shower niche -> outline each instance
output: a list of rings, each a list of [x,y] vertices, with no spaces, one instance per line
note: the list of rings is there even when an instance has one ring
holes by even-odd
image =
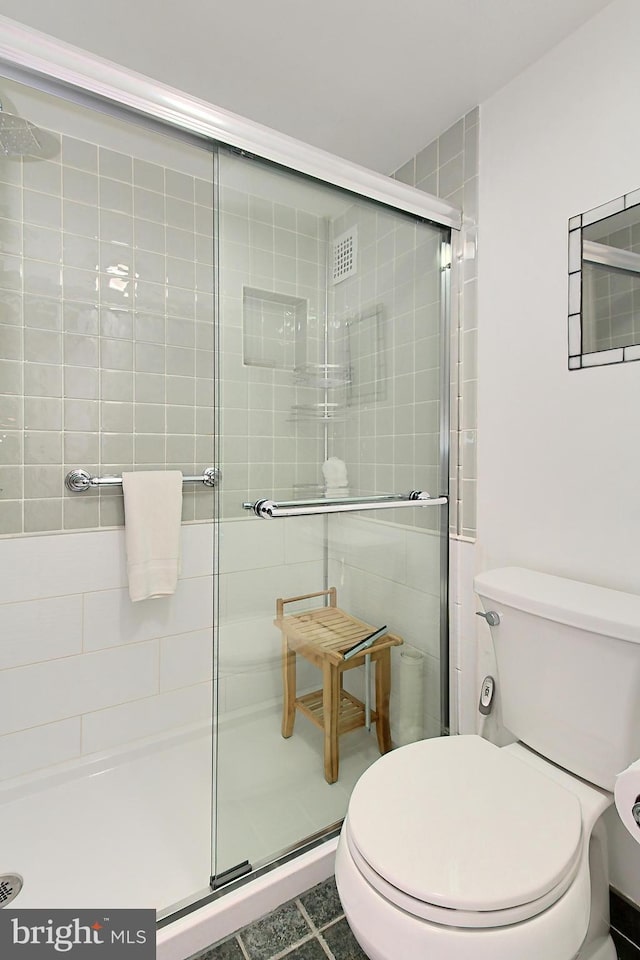
[[[243,287],[243,361],[244,365],[291,372],[294,385],[317,391],[292,406],[293,420],[331,420],[344,417],[349,407],[385,400],[385,332],[383,305],[376,304],[328,322],[326,330],[317,323],[315,331],[307,299],[252,287]]]
[[[251,287],[243,287],[243,361],[245,365],[293,371],[304,362],[306,351],[308,305],[306,299]]]
[[[307,299],[269,290],[246,286],[243,290],[243,361],[244,365],[290,372],[292,385],[301,388],[291,409],[291,420],[330,420],[344,413],[347,399],[347,389],[351,381],[348,343],[344,340],[330,341],[330,329],[310,309]]]

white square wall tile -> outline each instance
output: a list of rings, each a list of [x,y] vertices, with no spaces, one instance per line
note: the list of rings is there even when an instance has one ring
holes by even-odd
[[[110,590],[88,593],[84,599],[84,650],[93,650],[138,642],[213,627],[213,577],[200,577],[186,580],[179,580],[175,594],[168,597],[155,598],[132,603],[127,589]]]
[[[210,682],[193,687],[172,691],[118,706],[85,714],[82,719],[82,753],[87,754],[105,750],[143,738],[198,722],[212,723],[212,691]]]
[[[77,757],[80,753],[80,719],[76,717],[18,732],[0,737],[0,780],[12,778]]]
[[[3,708],[0,718],[0,735],[76,716],[89,711],[145,697],[158,691],[158,645],[153,641],[119,649],[81,655],[3,671],[0,675],[0,702]]]
[[[211,680],[213,673],[213,629],[208,629],[186,634],[181,634],[160,639],[160,690],[165,691],[186,687]]]
[[[68,656],[80,653],[82,646],[82,595],[63,597],[0,605],[0,669],[6,669],[40,661]]]

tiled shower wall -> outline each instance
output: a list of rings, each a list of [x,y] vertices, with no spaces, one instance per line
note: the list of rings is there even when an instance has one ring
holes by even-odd
[[[476,535],[477,361],[477,261],[479,146],[479,108],[474,108],[394,173],[396,179],[457,204],[463,211],[463,229],[458,247],[454,246],[455,270],[452,286],[450,503],[450,531],[452,535],[473,539]]]
[[[131,603],[128,594],[123,531],[115,530],[73,532],[68,534],[0,539],[0,560],[3,571],[0,587],[0,698],[3,708],[0,720],[0,781],[122,746],[143,738],[160,736],[192,724],[206,725],[211,717],[212,633],[213,611],[211,565],[213,545],[212,523],[189,524],[183,528],[183,565],[175,596]]]
[[[306,318],[299,317],[297,361],[316,361],[326,318],[326,272],[328,232],[327,220],[304,205],[310,191],[306,183],[298,190],[295,178],[275,173],[235,156],[220,155],[220,313],[221,347],[220,361],[221,409],[222,517],[229,518],[243,516],[242,501],[264,496],[285,499],[304,495],[308,486],[320,484],[323,458],[322,425],[308,410],[317,399],[317,391],[295,377],[292,352],[286,359],[286,366],[260,365],[248,355],[243,338],[243,313],[247,291],[269,295],[275,311],[280,296],[284,305],[292,298],[306,303]]]
[[[213,542],[213,492],[203,487],[184,492],[184,519],[205,519],[182,527],[182,571],[175,596],[132,604],[128,598],[123,529],[79,529],[120,526],[123,519],[121,490],[83,494],[63,493],[64,472],[78,466],[97,474],[119,473],[126,468],[178,467],[192,473],[211,463],[213,454],[213,199],[211,154],[203,148],[5,81],[2,96],[4,108],[36,123],[46,153],[40,159],[0,161],[0,538],[0,703],[0,777],[11,778],[142,740],[211,721]]]
[[[355,226],[358,238],[357,273],[332,287],[334,322],[348,346],[345,353],[353,372],[355,395],[350,398],[347,390],[344,419],[332,426],[332,452],[346,461],[351,485],[364,495],[424,489],[435,495],[440,492],[439,462],[440,368],[440,231],[375,207],[356,204],[332,224],[336,236]],[[385,520],[434,529],[438,529],[437,511],[424,510],[387,512]],[[369,352],[369,383],[356,382],[364,364],[361,353],[366,348]],[[357,333],[361,326],[368,330],[368,346]]]
[[[213,182],[58,132],[46,132],[47,159],[0,160],[0,430],[0,534],[16,534],[118,525],[124,522],[121,491],[94,491],[81,495],[66,492],[63,481],[66,471],[78,466],[100,476],[137,468],[174,468],[192,474],[211,464],[213,455]],[[212,517],[213,498],[185,490],[184,520]]]

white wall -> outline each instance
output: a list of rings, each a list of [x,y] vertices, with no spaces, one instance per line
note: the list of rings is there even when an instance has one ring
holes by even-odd
[[[640,7],[635,0],[618,0],[481,106],[480,167],[482,225],[479,302],[479,394],[478,565],[483,568],[512,563],[636,593],[640,593],[639,494],[640,363],[567,372],[567,221],[571,216],[640,187],[640,129],[638,121]],[[611,817],[613,885],[640,903],[640,852]]]

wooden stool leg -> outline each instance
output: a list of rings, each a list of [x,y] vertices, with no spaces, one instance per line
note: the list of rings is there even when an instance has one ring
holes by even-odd
[[[379,653],[376,659],[375,680],[376,714],[377,714],[376,729],[377,739],[380,753],[384,754],[390,751],[392,747],[389,722],[389,705],[391,672],[390,649],[388,648]]]
[[[294,728],[295,716],[296,682],[296,654],[289,649],[287,638],[283,636],[282,660],[283,682],[283,704],[282,727],[282,737],[287,738],[291,737]]]
[[[324,725],[324,768],[325,778],[328,783],[334,783],[338,778],[339,761],[338,744],[338,729],[340,698],[340,679],[339,672],[334,664],[325,662],[323,666],[323,703]]]

